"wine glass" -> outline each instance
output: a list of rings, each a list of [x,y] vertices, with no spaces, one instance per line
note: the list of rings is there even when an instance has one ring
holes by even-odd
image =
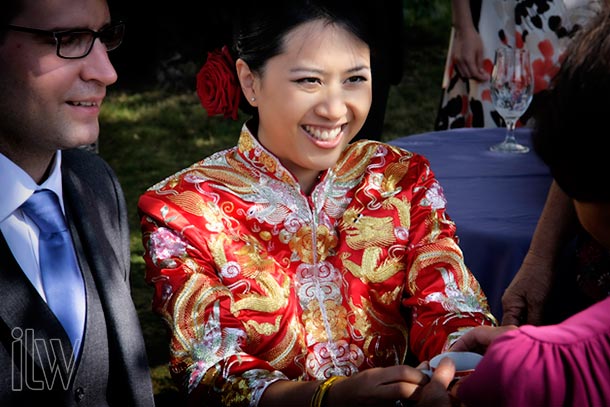
[[[515,130],[516,122],[527,109],[533,97],[534,78],[528,50],[505,47],[500,47],[495,52],[495,57],[490,86],[492,102],[499,113],[505,121],[507,131],[503,141],[490,147],[491,151],[514,153],[527,153],[529,148],[517,142],[515,136]]]

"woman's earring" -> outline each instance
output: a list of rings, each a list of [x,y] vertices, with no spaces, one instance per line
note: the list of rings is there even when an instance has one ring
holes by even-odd
[[[256,99],[253,95],[250,99],[252,102],[256,101]]]

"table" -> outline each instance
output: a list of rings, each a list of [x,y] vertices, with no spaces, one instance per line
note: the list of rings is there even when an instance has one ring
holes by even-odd
[[[505,130],[501,128],[469,128],[425,133],[398,138],[388,143],[424,155],[431,162],[431,167],[443,189],[447,200],[446,212],[456,224],[458,236],[466,264],[478,280],[488,299],[492,312],[500,322],[502,315],[501,296],[519,268],[528,249],[538,219],[542,210],[552,179],[546,166],[533,151],[525,154],[512,154],[492,152],[487,149],[490,145],[500,142],[504,138]],[[517,141],[531,147],[531,133],[529,129],[519,128],[516,133]]]

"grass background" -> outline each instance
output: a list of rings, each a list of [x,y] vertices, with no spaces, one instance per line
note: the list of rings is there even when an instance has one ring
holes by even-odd
[[[144,283],[144,265],[139,223],[136,210],[138,197],[150,186],[181,169],[221,149],[235,145],[242,123],[248,117],[242,116],[236,122],[219,118],[209,118],[201,106],[194,90],[194,77],[198,66],[191,62],[185,62],[177,68],[186,79],[187,86],[181,89],[155,83],[133,89],[123,84],[110,88],[102,111],[99,153],[114,168],[123,187],[130,212],[132,294],[142,325],[151,369],[157,407],[179,404],[182,398],[171,379],[167,368],[168,354],[168,340],[166,328],[161,321],[151,310],[152,289]],[[383,140],[387,141],[399,137],[432,130],[441,93],[440,89],[450,27],[450,12],[448,2],[440,0],[405,1],[404,75],[400,84],[391,88],[384,126]]]

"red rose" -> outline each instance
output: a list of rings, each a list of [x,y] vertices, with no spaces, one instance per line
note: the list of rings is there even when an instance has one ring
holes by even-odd
[[[212,116],[221,114],[226,118],[231,118],[237,121],[239,103],[241,95],[241,89],[235,71],[234,63],[227,47],[225,46],[220,50],[215,50],[209,53],[206,61],[198,73],[197,76],[196,90],[202,105],[207,112],[208,116]]]

